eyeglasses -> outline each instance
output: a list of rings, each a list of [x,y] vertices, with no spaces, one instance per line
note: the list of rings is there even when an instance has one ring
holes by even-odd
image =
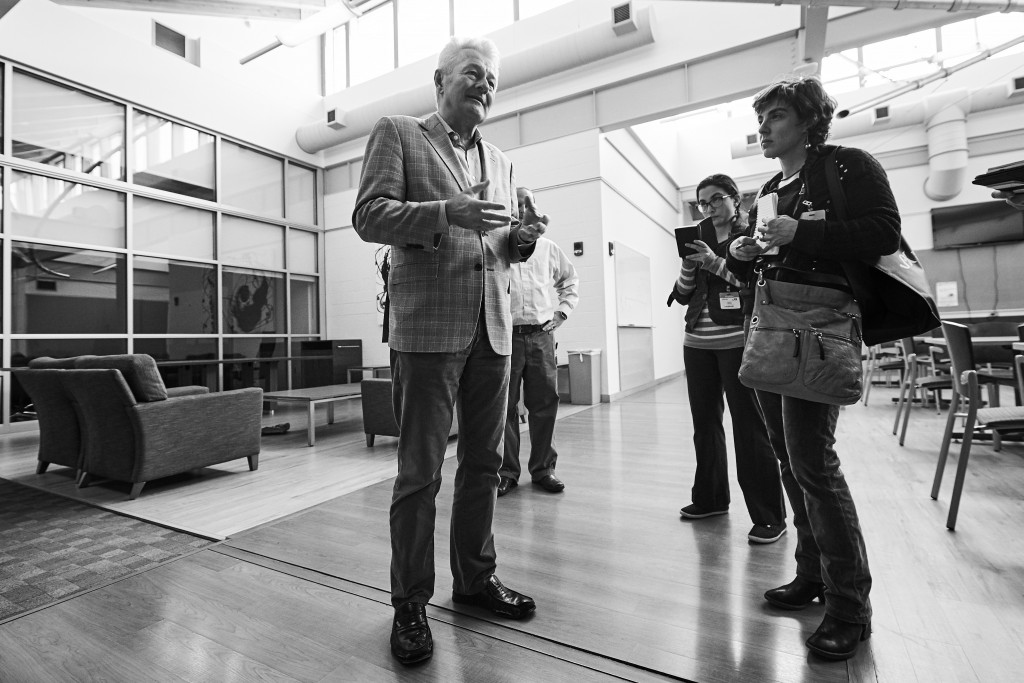
[[[710,201],[698,200],[697,205],[700,211],[704,212],[721,207],[726,197],[726,196],[718,194],[713,196]]]

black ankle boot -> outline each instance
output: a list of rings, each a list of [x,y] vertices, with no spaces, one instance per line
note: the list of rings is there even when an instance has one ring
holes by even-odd
[[[764,594],[764,598],[773,606],[788,610],[801,610],[809,606],[816,598],[823,602],[825,585],[819,582],[810,582],[798,576],[791,583],[769,590]]]
[[[871,634],[870,622],[866,624],[846,622],[826,614],[821,624],[815,632],[806,642],[807,647],[814,653],[820,657],[831,660],[845,660],[854,656],[861,642],[868,639]]]

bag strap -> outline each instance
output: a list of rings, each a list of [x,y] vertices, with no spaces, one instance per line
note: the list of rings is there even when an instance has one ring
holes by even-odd
[[[806,271],[789,266],[782,263],[771,263],[756,271],[760,276],[764,280],[766,275],[771,275],[773,271],[785,271],[795,274],[803,284],[820,285],[836,287],[849,291],[850,287],[847,278],[837,275],[832,274]],[[766,279],[774,279],[770,277]]]
[[[836,216],[839,220],[846,220],[847,216],[847,207],[845,193],[841,184],[838,171],[837,156],[840,146],[836,146],[828,154],[825,159],[825,173],[833,209]]]

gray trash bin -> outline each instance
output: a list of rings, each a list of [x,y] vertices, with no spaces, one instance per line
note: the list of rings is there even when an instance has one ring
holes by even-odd
[[[570,403],[588,405],[600,402],[601,377],[600,357],[601,350],[597,349],[569,350],[568,353],[570,396]]]

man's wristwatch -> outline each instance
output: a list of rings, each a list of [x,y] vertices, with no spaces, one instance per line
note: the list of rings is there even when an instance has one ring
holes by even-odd
[[[559,316],[562,320],[563,321],[567,320],[567,315],[563,312],[559,310],[555,311],[555,315]]]

